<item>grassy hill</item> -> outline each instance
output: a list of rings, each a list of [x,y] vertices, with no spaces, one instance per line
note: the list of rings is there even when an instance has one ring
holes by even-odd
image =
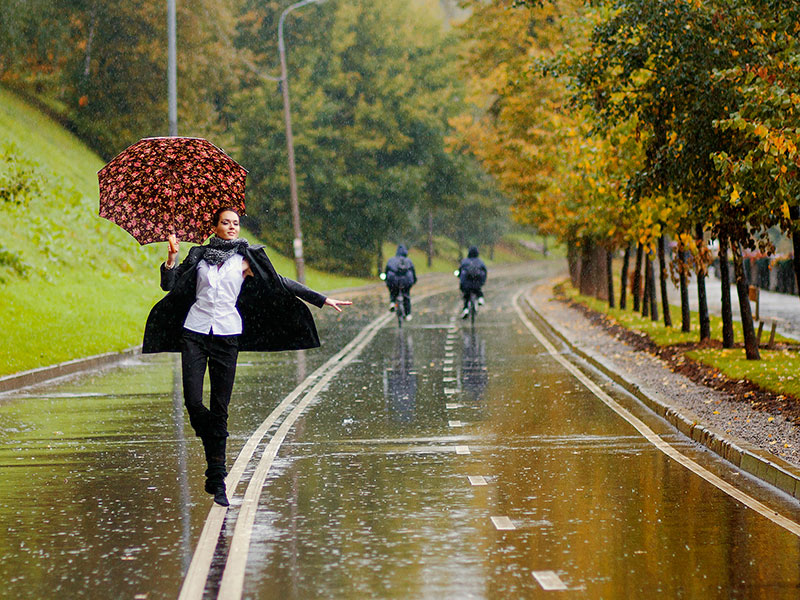
[[[158,289],[158,266],[166,254],[165,243],[142,247],[118,227],[98,217],[98,189],[96,173],[104,164],[102,160],[62,127],[9,92],[0,87],[0,195],[15,197],[8,191],[15,183],[33,186],[21,204],[0,200],[0,218],[5,225],[0,240],[0,318],[5,327],[0,340],[0,376],[85,356],[128,348],[140,343],[145,318],[152,304],[164,294]],[[361,284],[363,280],[336,277],[311,270],[307,277],[310,285],[320,290]],[[270,252],[278,271],[293,277],[293,262]]]

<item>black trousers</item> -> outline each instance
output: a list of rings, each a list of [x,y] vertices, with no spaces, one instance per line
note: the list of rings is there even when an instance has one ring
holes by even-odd
[[[468,308],[469,304],[470,294],[475,293],[476,297],[479,298],[483,297],[483,293],[481,287],[468,287],[460,286],[464,303],[464,309]]]
[[[184,399],[191,425],[198,437],[227,437],[228,408],[234,383],[238,351],[238,335],[221,336],[213,334],[201,334],[184,329],[182,340],[182,372]],[[209,409],[203,405],[203,385],[206,368],[208,368],[210,380],[210,396]]]
[[[394,284],[389,284],[387,285],[390,295],[390,302],[395,303],[400,292],[403,291],[404,295],[404,310],[406,315],[411,314],[410,286]]]

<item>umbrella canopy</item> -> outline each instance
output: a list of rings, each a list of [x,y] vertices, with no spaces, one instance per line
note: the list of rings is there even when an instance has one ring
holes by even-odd
[[[230,206],[236,208],[240,215],[245,213],[245,182],[247,171],[216,146],[202,138],[172,137],[143,138],[122,152],[98,172],[100,192],[99,215],[122,227],[141,244],[166,241],[169,234],[175,234],[179,240],[201,244],[213,231],[212,215],[219,207]]]

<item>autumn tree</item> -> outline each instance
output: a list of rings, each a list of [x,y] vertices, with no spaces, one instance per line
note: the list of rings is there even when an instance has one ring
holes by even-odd
[[[459,89],[452,70],[453,50],[438,17],[422,7],[377,0],[363,0],[311,7],[288,23],[286,31],[300,200],[308,261],[326,269],[346,269],[352,274],[368,275],[384,240],[412,227],[410,221],[419,206],[446,202],[458,193],[460,165],[449,158],[445,148],[448,118],[457,113]],[[237,106],[241,117],[236,126],[237,144],[249,159],[252,212],[263,234],[282,248],[290,243],[287,176],[281,100],[274,83],[258,84],[238,95]],[[254,51],[254,59],[265,64],[275,64],[273,40],[276,17],[270,5],[253,4],[241,29],[241,41]],[[435,186],[454,181],[450,190]]]

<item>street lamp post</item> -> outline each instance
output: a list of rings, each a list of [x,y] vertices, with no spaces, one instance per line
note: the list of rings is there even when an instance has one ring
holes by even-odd
[[[176,11],[175,0],[167,0],[168,50],[168,112],[169,136],[178,136],[177,121],[177,99],[176,54]]]
[[[283,30],[285,18],[291,11],[312,3],[318,2],[321,0],[302,0],[286,8],[280,15],[278,30],[278,40],[281,68],[281,85],[283,100],[290,183],[290,196],[294,234],[294,240],[293,245],[297,280],[301,283],[305,283],[305,276],[302,235],[300,220],[292,130],[286,57]]]

